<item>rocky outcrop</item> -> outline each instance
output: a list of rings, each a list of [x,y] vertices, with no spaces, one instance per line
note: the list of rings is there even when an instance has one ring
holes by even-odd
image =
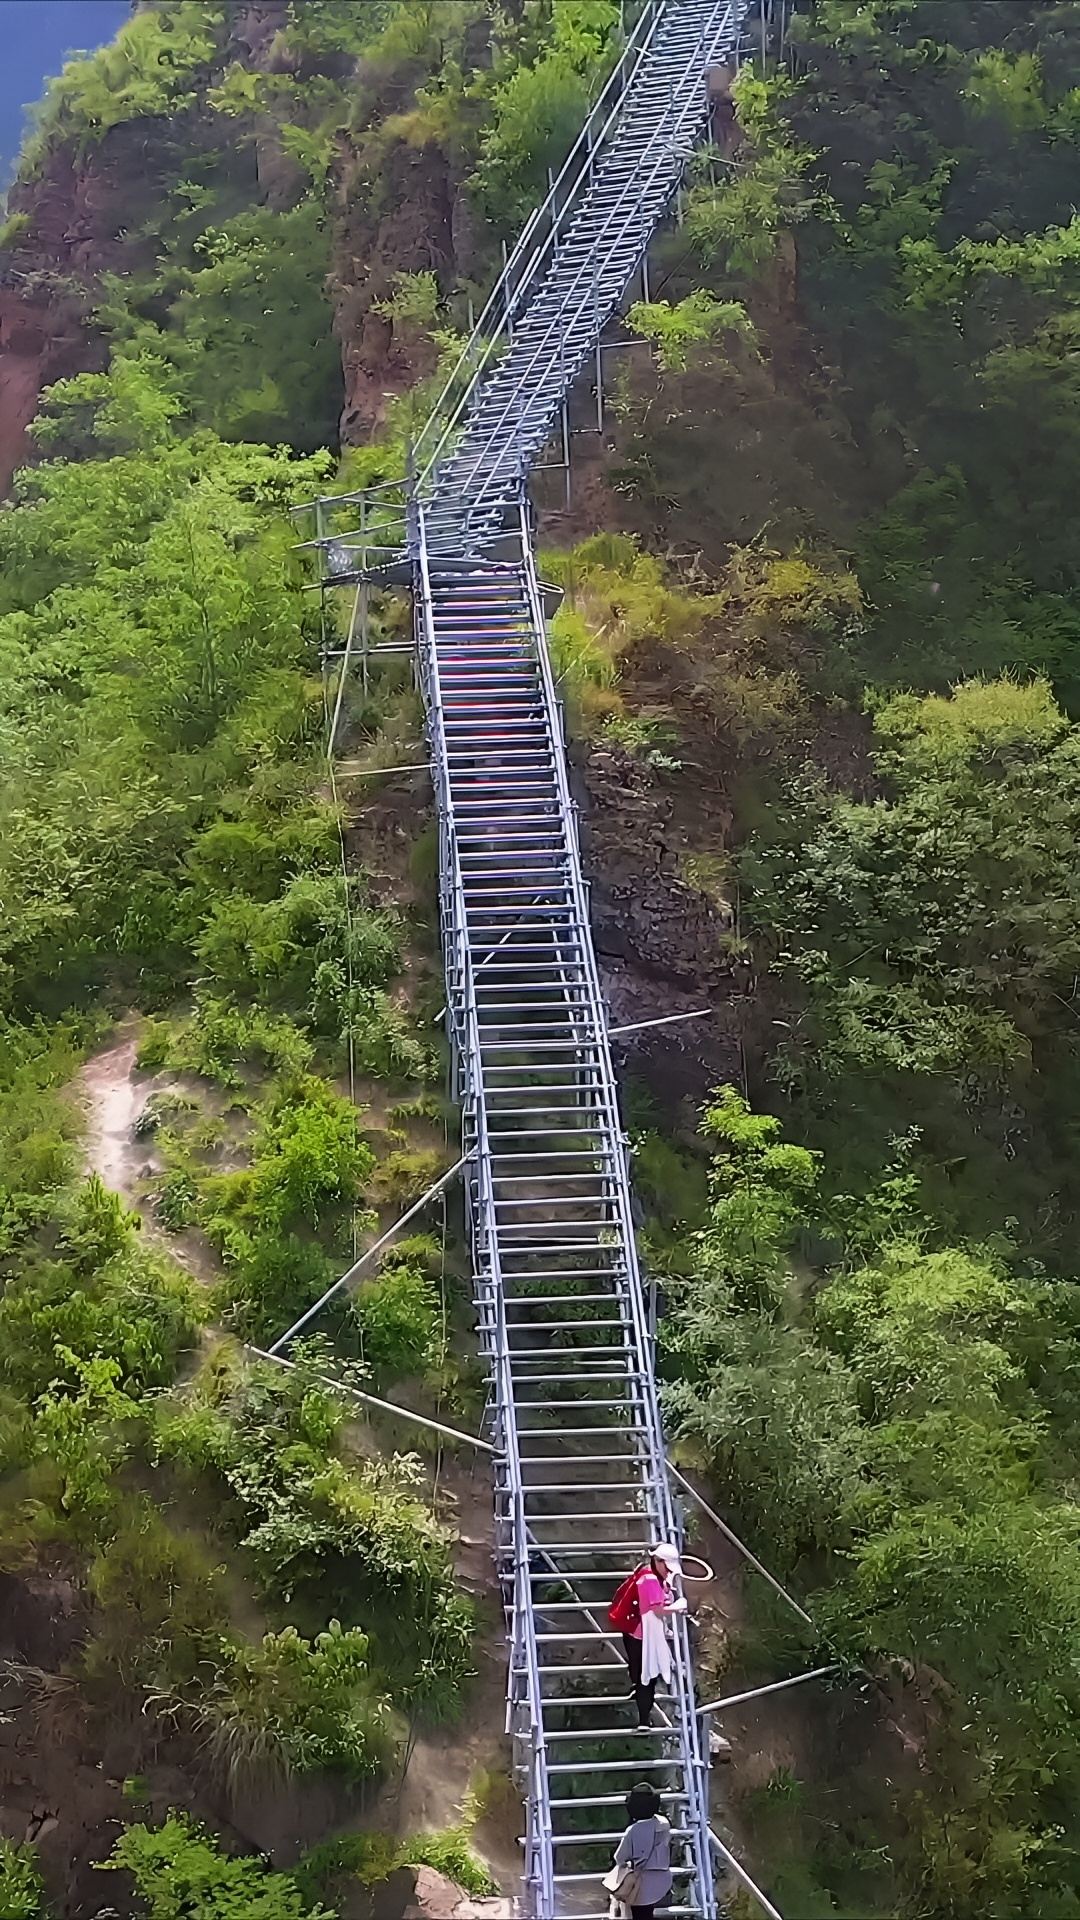
[[[306,174],[284,148],[271,116],[260,116],[251,145],[223,135],[223,124],[216,115],[195,110],[176,120],[146,117],[116,126],[82,152],[67,142],[49,148],[39,172],[14,182],[7,203],[18,229],[0,258],[0,493],[8,491],[14,471],[31,453],[26,431],[46,385],[82,371],[100,370],[106,363],[106,350],[93,325],[92,310],[102,273],[132,274],[153,261],[163,192],[178,177],[177,148],[224,156],[226,168],[241,182],[247,174],[253,201],[276,208],[293,206],[306,188]],[[264,0],[229,10],[224,58],[264,72],[291,71],[296,62],[281,38],[289,18],[287,0]]]
[[[25,431],[37,410],[40,394],[51,382],[105,366],[105,348],[92,323],[92,307],[101,274],[132,274],[152,256],[154,242],[141,234],[160,209],[166,147],[173,135],[166,123],[149,119],[116,127],[84,155],[66,142],[47,151],[40,173],[13,183],[7,204],[19,227],[12,244],[0,255],[0,493],[8,490],[13,472],[30,451]]]
[[[504,1898],[477,1898],[464,1894],[461,1888],[435,1869],[422,1866],[414,1870],[415,1882],[411,1901],[405,1906],[401,1920],[511,1920],[520,1909],[516,1901]]]
[[[593,923],[598,952],[631,964],[635,970],[672,987],[728,992],[733,968],[724,940],[731,928],[731,912],[679,876],[680,847],[671,829],[673,805],[649,772],[633,755],[613,749],[592,749],[582,770],[588,800],[587,859],[593,878]]]
[[[434,370],[435,349],[428,335],[412,325],[393,322],[376,308],[393,293],[397,274],[433,271],[442,285],[448,284],[456,269],[454,236],[457,193],[448,160],[436,146],[414,147],[404,140],[392,142],[384,154],[377,188],[364,168],[355,167],[344,183],[336,240],[332,291],[335,307],[335,332],[341,344],[345,391],[340,434],[344,445],[360,444],[382,425],[389,402]]]
[[[16,468],[25,460],[28,449],[27,429],[36,412],[42,389],[53,381],[102,364],[102,359],[88,333],[83,302],[43,291],[35,296],[24,289],[25,276],[11,269],[0,269],[0,493],[7,492]]]
[[[730,909],[683,878],[679,868],[686,848],[676,823],[674,802],[640,761],[616,748],[593,748],[578,769],[584,861],[590,884],[591,917],[604,994],[613,1029],[690,1013],[695,1018],[658,1028],[650,1027],[613,1041],[617,1064],[642,1071],[670,1107],[684,1101],[695,1110],[715,1084],[743,1077],[743,1037],[747,1006],[757,987],[752,965],[732,951]]]
[[[120,189],[129,155],[119,158],[125,141],[110,136],[95,153],[79,161],[68,145],[49,151],[40,176],[15,182],[9,197],[9,211],[21,229],[0,260],[0,490],[7,491],[14,471],[29,452],[26,432],[44,388],[57,380],[104,365],[104,351],[89,322],[90,293],[94,278],[102,271],[123,271],[129,262],[127,196]]]

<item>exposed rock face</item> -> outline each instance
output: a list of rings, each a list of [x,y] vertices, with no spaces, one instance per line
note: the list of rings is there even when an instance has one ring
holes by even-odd
[[[335,249],[334,283],[335,331],[341,344],[345,389],[341,428],[342,444],[359,444],[383,423],[388,402],[434,369],[434,348],[418,328],[393,322],[375,309],[394,292],[396,274],[431,271],[446,285],[455,269],[454,241],[456,189],[446,157],[435,147],[415,148],[402,141],[390,145],[376,190],[361,173],[346,181]]]
[[[728,991],[733,967],[723,941],[732,921],[718,903],[679,877],[677,848],[669,835],[672,804],[633,756],[613,749],[591,751],[583,772],[588,796],[588,865],[594,877],[592,903],[596,943],[601,954],[626,961],[637,971],[677,987]]]
[[[9,195],[9,213],[24,216],[27,225],[0,257],[0,495],[9,489],[13,473],[31,451],[26,434],[44,388],[56,380],[105,367],[107,355],[90,316],[101,274],[134,272],[153,258],[154,241],[135,239],[144,222],[151,230],[166,179],[175,177],[176,124],[150,117],[116,126],[82,155],[70,143],[52,147],[38,176],[16,181]],[[288,21],[287,0],[264,0],[264,4],[239,5],[229,19],[230,53],[243,64],[269,71],[282,67],[277,38]],[[274,207],[291,206],[304,188],[304,173],[284,151],[272,123],[256,131],[253,183],[257,198]],[[225,144],[220,121],[188,117],[181,136],[192,145],[219,149]],[[252,159],[237,155],[237,168],[250,167]]]
[[[591,918],[609,1019],[614,1028],[691,1013],[706,1016],[613,1039],[617,1066],[643,1071],[670,1106],[684,1100],[695,1111],[715,1084],[742,1078],[742,1032],[748,1000],[757,986],[751,965],[733,956],[725,938],[732,930],[731,911],[680,876],[681,845],[672,801],[634,757],[615,748],[591,749],[580,771],[583,854],[591,889]]]
[[[278,57],[273,43],[288,25],[288,0],[251,0],[251,4],[237,4],[230,10],[229,39],[234,57],[248,66],[264,72],[284,70],[284,64]]]
[[[130,265],[129,219],[135,211],[127,181],[140,181],[139,162],[127,129],[116,129],[93,154],[78,162],[70,146],[50,151],[41,177],[15,183],[10,196],[10,213],[25,217],[26,227],[0,261],[0,490],[7,491],[14,471],[27,455],[26,429],[37,409],[40,392],[53,381],[104,366],[104,350],[89,322],[89,299],[93,276],[103,271],[122,271]]]
[[[230,146],[229,124],[196,108],[181,125],[148,118],[118,126],[81,156],[68,144],[49,151],[41,175],[15,183],[9,209],[27,222],[0,260],[0,493],[32,450],[25,435],[45,385],[78,372],[103,368],[107,355],[90,319],[98,278],[104,272],[130,273],[153,260],[154,242],[134,239],[144,222],[152,233],[153,213],[167,179],[176,179],[176,142],[219,155]],[[472,212],[451,163],[437,145],[390,139],[374,164],[341,137],[330,293],[346,383],[340,435],[346,445],[364,440],[383,423],[388,402],[433,369],[436,351],[423,328],[387,319],[375,307],[393,293],[397,274],[432,270],[443,285],[469,267],[476,242]],[[296,205],[307,187],[307,173],[286,150],[271,112],[245,128],[253,142],[236,141],[229,164],[250,173],[251,200],[279,211]],[[303,76],[298,53],[287,44],[288,0],[253,1],[229,11],[227,56],[254,70]],[[350,58],[342,55],[338,77],[352,79]],[[334,55],[322,57],[321,73],[335,68]]]
[[[0,282],[0,492],[6,492],[17,467],[25,460],[27,449],[26,430],[37,409],[39,394],[49,382],[101,364],[87,333],[81,303],[68,300],[29,296],[9,270]]]

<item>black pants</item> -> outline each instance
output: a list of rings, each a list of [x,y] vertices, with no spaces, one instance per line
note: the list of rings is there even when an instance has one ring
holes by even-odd
[[[651,1720],[657,1683],[655,1678],[646,1685],[642,1681],[642,1668],[643,1646],[642,1640],[624,1633],[622,1638],[640,1724],[648,1724]],[[651,1920],[650,1909],[643,1909],[644,1920]],[[635,1911],[635,1920],[640,1919]]]
[[[634,1905],[629,1909],[633,1920],[653,1920],[656,1913],[656,1904]]]

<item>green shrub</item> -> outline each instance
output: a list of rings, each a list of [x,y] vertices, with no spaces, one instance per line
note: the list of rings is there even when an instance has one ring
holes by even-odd
[[[37,127],[24,157],[36,160],[50,135],[74,140],[83,148],[101,140],[112,127],[141,118],[177,114],[196,100],[192,83],[197,69],[211,59],[215,49],[202,11],[174,9],[172,16],[140,13],[120,27],[113,41],[90,56],[75,56],[67,61],[60,75],[49,82],[44,101],[36,113]]]
[[[172,1028],[166,1020],[148,1019],[145,1025],[137,1047],[135,1065],[141,1071],[151,1073],[163,1070],[169,1065],[173,1042]]]
[[[375,1154],[359,1137],[357,1109],[323,1081],[308,1075],[273,1095],[263,1114],[256,1136],[251,1187],[251,1207],[255,1220],[280,1228],[302,1222],[316,1229],[327,1211],[350,1203],[375,1167]]]
[[[594,633],[584,616],[571,606],[564,604],[550,623],[548,633],[553,668],[560,685],[571,693],[579,695],[584,687],[591,686],[608,689],[614,686],[617,677],[614,659]]]
[[[191,1117],[197,1112],[197,1103],[187,1095],[173,1089],[165,1089],[150,1096],[137,1116],[133,1130],[135,1137],[140,1140],[150,1138],[156,1134],[162,1126]]]
[[[424,1271],[413,1263],[390,1256],[376,1279],[362,1286],[350,1304],[351,1316],[359,1330],[361,1357],[383,1384],[421,1370],[436,1357],[439,1343],[440,1307],[437,1289]]]
[[[139,1824],[129,1827],[119,1838],[103,1868],[129,1872],[147,1920],[178,1920],[181,1915],[197,1916],[197,1920],[315,1920],[334,1920],[334,1916],[321,1906],[309,1906],[291,1877],[268,1870],[261,1859],[221,1854],[216,1843],[186,1819],[173,1815],[156,1831]]]
[[[51,1215],[74,1167],[70,1140],[75,1131],[74,1107],[63,1091],[75,1072],[79,1057],[72,1031],[62,1025],[52,1029],[16,1025],[0,1016],[0,1256],[13,1252]]]
[[[0,1838],[0,1917],[4,1920],[38,1920],[43,1913],[44,1886],[38,1869],[35,1850],[29,1845],[18,1845],[5,1838]]]
[[[409,1011],[382,992],[358,990],[352,996],[351,1020],[356,1063],[359,1070],[375,1077],[396,1080],[430,1080],[436,1077],[435,1051],[416,1034],[414,1020]]]
[[[390,1754],[389,1702],[374,1690],[369,1672],[367,1635],[357,1629],[344,1630],[336,1619],[311,1643],[291,1628],[265,1635],[259,1646],[224,1641],[218,1673],[203,1693],[196,1711],[213,1761],[233,1786],[246,1775],[285,1777],[325,1770],[339,1771],[356,1782],[380,1773]]]
[[[201,1541],[191,1533],[174,1530],[148,1501],[139,1501],[124,1512],[117,1530],[91,1562],[86,1582],[95,1603],[92,1636],[83,1658],[89,1678],[114,1688],[117,1682],[126,1687],[184,1689],[202,1681],[206,1662],[217,1655],[218,1641],[228,1621],[222,1569],[214,1565]]]
[[[397,1212],[403,1212],[430,1188],[446,1169],[446,1155],[441,1149],[400,1147],[383,1156],[367,1183],[366,1194],[372,1205],[381,1208],[393,1207]]]
[[[400,970],[402,962],[402,926],[396,914],[388,912],[353,911],[348,937],[348,945],[354,983],[360,987],[377,987],[385,985]]]
[[[79,1376],[63,1355],[116,1361],[123,1388],[139,1395],[170,1382],[181,1354],[191,1346],[205,1310],[198,1287],[183,1271],[157,1253],[138,1244],[93,1273],[83,1274],[77,1282],[70,1266],[61,1261],[39,1262],[12,1276],[0,1301],[0,1379],[32,1401],[57,1381],[74,1386]]]
[[[366,1831],[335,1836],[322,1842],[305,1854],[294,1870],[297,1882],[308,1898],[324,1894],[335,1895],[335,1882],[354,1880],[366,1887],[372,1887],[387,1879],[400,1863],[399,1844],[388,1834]]]
[[[244,894],[259,902],[268,902],[276,896],[284,880],[285,868],[276,839],[263,825],[247,820],[220,819],[214,822],[195,839],[187,858],[188,867],[211,895]]]
[[[195,1390],[161,1408],[156,1439],[161,1452],[226,1496],[233,1529],[264,1589],[278,1596],[300,1596],[332,1611],[348,1624],[361,1622],[372,1640],[373,1664],[393,1676],[393,1696],[398,1706],[450,1712],[455,1709],[469,1671],[474,1619],[470,1604],[454,1590],[449,1536],[421,1496],[419,1464],[401,1456],[350,1467],[334,1451],[343,1413],[341,1405],[307,1370],[301,1351],[298,1371],[284,1375],[265,1365],[246,1367],[225,1355],[204,1373]]]
[[[498,1887],[489,1869],[472,1846],[469,1826],[462,1824],[439,1831],[412,1836],[400,1843],[400,1860],[408,1865],[429,1865],[474,1897],[485,1898],[497,1893]]]
[[[320,1297],[337,1275],[337,1265],[317,1246],[292,1234],[262,1233],[252,1237],[248,1245],[239,1244],[234,1263],[214,1294],[215,1307],[238,1337],[260,1344],[282,1331]]]
[[[754,346],[756,339],[755,327],[740,301],[720,301],[707,291],[698,290],[674,304],[665,300],[633,303],[627,315],[627,324],[631,332],[653,343],[658,363],[664,371],[681,372],[688,366],[693,348],[713,341],[727,332]]]
[[[468,1821],[440,1831],[420,1834],[397,1840],[381,1832],[347,1833],[325,1841],[306,1854],[295,1871],[300,1886],[311,1896],[335,1893],[340,1882],[342,1899],[346,1898],[351,1880],[365,1887],[377,1886],[401,1866],[430,1865],[474,1897],[483,1898],[498,1892],[494,1879],[471,1845]]]
[[[225,1000],[200,995],[190,1020],[181,1027],[171,1050],[171,1064],[209,1079],[226,1088],[240,1088],[244,1083],[244,1067],[263,1067],[273,1072],[296,1075],[306,1072],[313,1058],[313,1045],[289,1017],[258,1007],[246,1011]]]
[[[25,212],[12,212],[0,225],[0,252],[13,247],[28,233],[31,223],[30,215]]]
[[[119,1256],[133,1249],[135,1232],[139,1225],[139,1216],[126,1208],[120,1196],[106,1187],[95,1171],[76,1190],[60,1244],[62,1253],[70,1259],[77,1274],[82,1276],[96,1271]]]
[[[171,1167],[165,1174],[155,1195],[155,1209],[162,1224],[171,1232],[180,1232],[198,1221],[200,1213],[198,1187],[193,1173],[187,1165]]]

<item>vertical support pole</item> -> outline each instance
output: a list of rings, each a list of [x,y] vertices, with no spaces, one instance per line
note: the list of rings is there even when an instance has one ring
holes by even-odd
[[[320,668],[324,667],[327,648],[326,613],[326,551],[320,546],[318,550],[318,562],[320,586]],[[316,499],[314,510],[316,540],[323,541],[325,524],[324,503],[321,497]]]
[[[513,336],[511,291],[508,283],[504,283],[504,292],[503,296],[504,314],[507,328],[508,338],[512,340]],[[504,276],[507,269],[509,256],[506,242],[504,238],[501,245],[502,267]]]
[[[597,432],[602,434],[603,428],[602,344],[602,329],[600,323],[598,280],[597,266],[594,262],[592,277],[593,322],[596,341],[595,357],[596,387]]]
[[[366,579],[361,581],[359,611],[361,646],[361,674],[363,690],[366,698],[369,691],[369,585]],[[366,572],[368,555],[367,542],[368,520],[368,504],[365,498],[360,505],[360,545],[361,569]]]
[[[648,303],[650,299],[650,282],[649,277],[648,254],[647,249],[642,259],[641,271],[642,295],[643,302]]]

